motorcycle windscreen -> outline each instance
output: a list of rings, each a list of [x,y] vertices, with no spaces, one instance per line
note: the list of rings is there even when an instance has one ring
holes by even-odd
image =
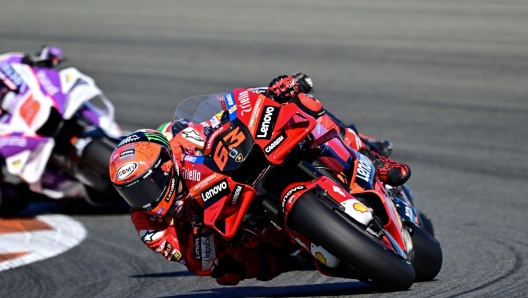
[[[206,121],[210,119],[215,115],[223,110],[222,103],[224,99],[225,94],[219,93],[220,94],[205,95],[192,97],[185,100],[179,104],[175,112],[174,119],[177,120],[182,119],[186,119],[196,124]]]

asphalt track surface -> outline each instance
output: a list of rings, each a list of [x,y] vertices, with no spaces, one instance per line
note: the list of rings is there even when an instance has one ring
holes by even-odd
[[[365,297],[528,297],[528,231],[528,156],[528,3],[524,1],[131,1],[8,0],[0,10],[0,52],[15,51],[32,52],[42,44],[59,45],[69,59],[66,66],[74,66],[93,77],[117,107],[117,120],[127,130],[154,126],[172,118],[172,112],[180,101],[189,96],[225,91],[235,87],[267,84],[274,76],[299,70],[308,73],[315,81],[315,94],[328,109],[366,134],[392,140],[396,146],[392,157],[410,164],[413,174],[410,182],[418,207],[431,217],[444,253],[443,269],[434,281],[414,284],[407,292],[389,293],[353,280],[333,279],[308,271],[286,273],[269,282],[245,281],[235,287],[220,287],[210,278],[190,275],[182,265],[168,262],[145,247],[135,234],[127,213],[80,208],[67,209],[46,204],[34,204],[28,212],[36,215],[59,211],[70,215],[86,227],[88,236],[80,245],[56,257],[0,273],[0,297],[305,297],[350,296]]]

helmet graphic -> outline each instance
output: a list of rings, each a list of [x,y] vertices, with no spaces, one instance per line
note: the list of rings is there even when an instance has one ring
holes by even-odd
[[[109,167],[111,180],[112,183],[119,193],[132,208],[137,209],[162,216],[168,211],[172,204],[179,186],[179,175],[177,167],[174,163],[172,151],[169,142],[164,135],[157,131],[144,129],[136,131],[121,141],[111,155]]]

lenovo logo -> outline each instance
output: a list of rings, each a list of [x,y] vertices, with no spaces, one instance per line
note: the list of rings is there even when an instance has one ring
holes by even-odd
[[[274,125],[276,121],[278,114],[278,108],[271,106],[266,106],[265,105],[263,114],[261,116],[256,137],[258,139],[267,139],[269,140],[272,134]]]

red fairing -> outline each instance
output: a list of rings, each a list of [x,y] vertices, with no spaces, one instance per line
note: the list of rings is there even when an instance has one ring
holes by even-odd
[[[346,128],[344,130],[344,135],[342,139],[345,144],[358,151],[366,148],[364,144],[359,137],[352,129]],[[335,129],[336,131],[340,131],[340,127],[326,114],[324,114],[317,119],[317,122],[324,126],[328,130]]]
[[[327,190],[329,194],[336,202],[340,203],[352,198],[354,198],[352,195],[342,188],[338,186],[331,180],[325,176],[322,176],[313,181],[302,183],[294,183],[285,188],[285,190],[281,195],[281,207],[285,214],[285,218],[287,219],[287,215],[298,198],[299,198],[305,193],[319,186],[323,189]]]

